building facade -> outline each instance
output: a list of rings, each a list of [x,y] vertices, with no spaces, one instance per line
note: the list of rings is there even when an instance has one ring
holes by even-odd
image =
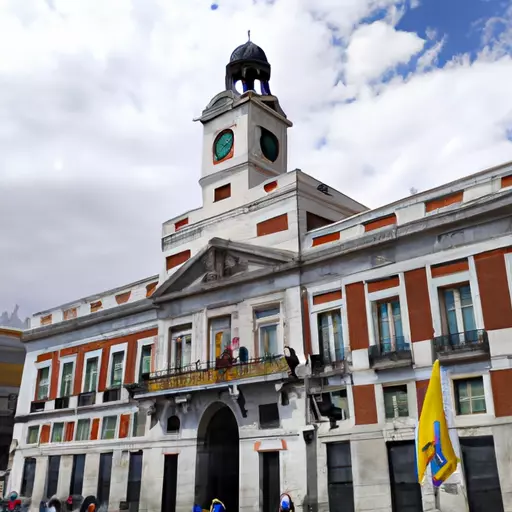
[[[36,314],[23,338],[27,352],[14,435],[18,442],[9,487],[32,499],[34,510],[42,498],[94,495],[107,510],[189,511],[195,502],[206,508],[213,497],[221,498],[229,510],[276,510],[280,492],[289,492],[298,510],[396,511],[435,510],[433,487],[417,485],[414,464],[414,431],[435,357],[442,362],[448,420],[461,465],[440,491],[440,509],[446,511],[512,510],[511,401],[507,393],[512,381],[510,338],[512,334],[512,163],[496,167],[372,211],[299,170],[287,172],[287,129],[292,126],[269,87],[270,67],[263,51],[250,41],[235,50],[226,69],[226,90],[214,97],[200,116],[204,132],[201,178],[204,205],[162,224],[162,265],[157,276]],[[261,81],[261,94],[255,92],[255,80]],[[242,81],[243,93],[236,92],[236,81]]]
[[[25,349],[21,341],[22,330],[10,327],[3,327],[0,323],[0,498],[2,498],[6,485],[10,470],[10,461],[13,450],[12,442],[14,423],[14,418],[19,390],[21,384],[25,354]]]

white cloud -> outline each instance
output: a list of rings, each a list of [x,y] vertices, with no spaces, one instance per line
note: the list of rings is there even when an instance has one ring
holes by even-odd
[[[422,190],[512,158],[512,149],[505,132],[511,125],[512,59],[490,51],[476,63],[461,55],[443,69],[431,69],[435,62],[436,37],[423,52],[423,40],[418,34],[401,32],[383,22],[368,23],[367,17],[384,8],[383,19],[393,20],[406,3],[401,0],[276,0],[272,2],[247,0],[219,0],[219,8],[212,12],[204,0],[173,2],[162,0],[52,0],[10,0],[0,4],[0,216],[3,225],[0,240],[0,311],[18,303],[24,308],[19,316],[160,271],[160,223],[199,204],[201,125],[191,121],[223,86],[225,65],[233,48],[245,41],[248,28],[254,41],[264,48],[272,65],[271,87],[295,126],[290,132],[289,169],[299,167],[372,207],[408,195],[411,187]],[[377,80],[382,74],[418,55],[419,68],[405,79],[398,76],[384,83]],[[317,142],[324,136],[328,144],[317,150]],[[333,34],[343,42],[340,46],[332,46]]]
[[[407,64],[411,58],[422,50],[425,41],[416,34],[397,30],[392,26],[380,20],[370,24],[360,26],[352,35],[346,51],[347,55],[346,77],[348,82],[360,84],[379,78],[382,74],[400,64]]]

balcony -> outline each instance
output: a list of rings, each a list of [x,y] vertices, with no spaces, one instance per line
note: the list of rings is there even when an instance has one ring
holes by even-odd
[[[92,392],[87,392],[81,393],[78,397],[78,407],[93,405],[95,404],[96,396],[96,392],[94,391]]]
[[[347,369],[345,357],[344,347],[335,349],[335,356],[333,361],[329,354],[312,355],[310,356],[311,362],[311,370],[313,375],[317,375],[328,376],[342,373],[346,373]]]
[[[103,403],[111,402],[120,400],[121,398],[121,389],[120,387],[116,387],[104,391],[103,398]]]
[[[248,383],[269,380],[277,380],[281,378],[287,378],[289,373],[289,367],[285,357],[279,355],[255,359],[248,359],[245,363],[234,360],[212,363],[205,363],[197,362],[187,367],[173,368],[153,373],[141,386],[144,393],[151,393],[177,390],[181,392],[185,390],[192,391],[196,388],[213,387],[220,387],[228,383]]]
[[[33,401],[31,402],[30,411],[31,413],[44,411],[45,409],[45,405],[46,401],[44,400],[41,400],[37,401]]]
[[[380,340],[379,345],[373,345],[369,347],[369,360],[371,368],[378,370],[382,370],[395,368],[412,366],[412,353],[410,344],[405,342],[404,337],[396,337],[391,339]]]
[[[489,358],[490,351],[487,332],[484,330],[473,330],[464,332],[440,336],[433,339],[433,346],[438,359],[442,364],[451,364],[463,362],[470,360],[484,360]]]
[[[69,408],[69,396],[67,396],[65,397],[56,398],[55,400],[55,409],[65,409]]]

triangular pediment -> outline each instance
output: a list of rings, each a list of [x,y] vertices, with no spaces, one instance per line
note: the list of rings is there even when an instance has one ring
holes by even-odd
[[[185,263],[159,287],[153,296],[154,299],[170,294],[181,292],[185,290],[206,289],[221,283],[227,283],[244,278],[266,270],[270,272],[278,266],[293,262],[296,256],[294,252],[266,248],[249,244],[230,241],[218,238],[214,238],[200,251]]]

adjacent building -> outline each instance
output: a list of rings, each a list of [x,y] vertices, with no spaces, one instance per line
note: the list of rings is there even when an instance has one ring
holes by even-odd
[[[226,70],[226,89],[212,99],[199,118],[204,132],[201,178],[203,205],[162,224],[162,264],[156,276],[33,315],[31,329],[22,335],[27,352],[14,435],[18,442],[9,487],[31,497],[34,509],[42,498],[95,495],[108,510],[157,511],[189,511],[195,502],[206,508],[214,496],[223,500],[229,510],[276,510],[280,492],[289,492],[299,510],[395,511],[434,510],[433,489],[416,483],[414,463],[414,431],[435,357],[442,361],[449,425],[462,464],[440,491],[441,510],[506,510],[512,508],[512,465],[510,454],[512,403],[507,390],[512,386],[511,340],[512,332],[512,164],[502,165],[377,209],[371,210],[299,170],[287,171],[287,131],[291,124],[269,86],[270,66],[262,49],[249,42],[234,50]]]

